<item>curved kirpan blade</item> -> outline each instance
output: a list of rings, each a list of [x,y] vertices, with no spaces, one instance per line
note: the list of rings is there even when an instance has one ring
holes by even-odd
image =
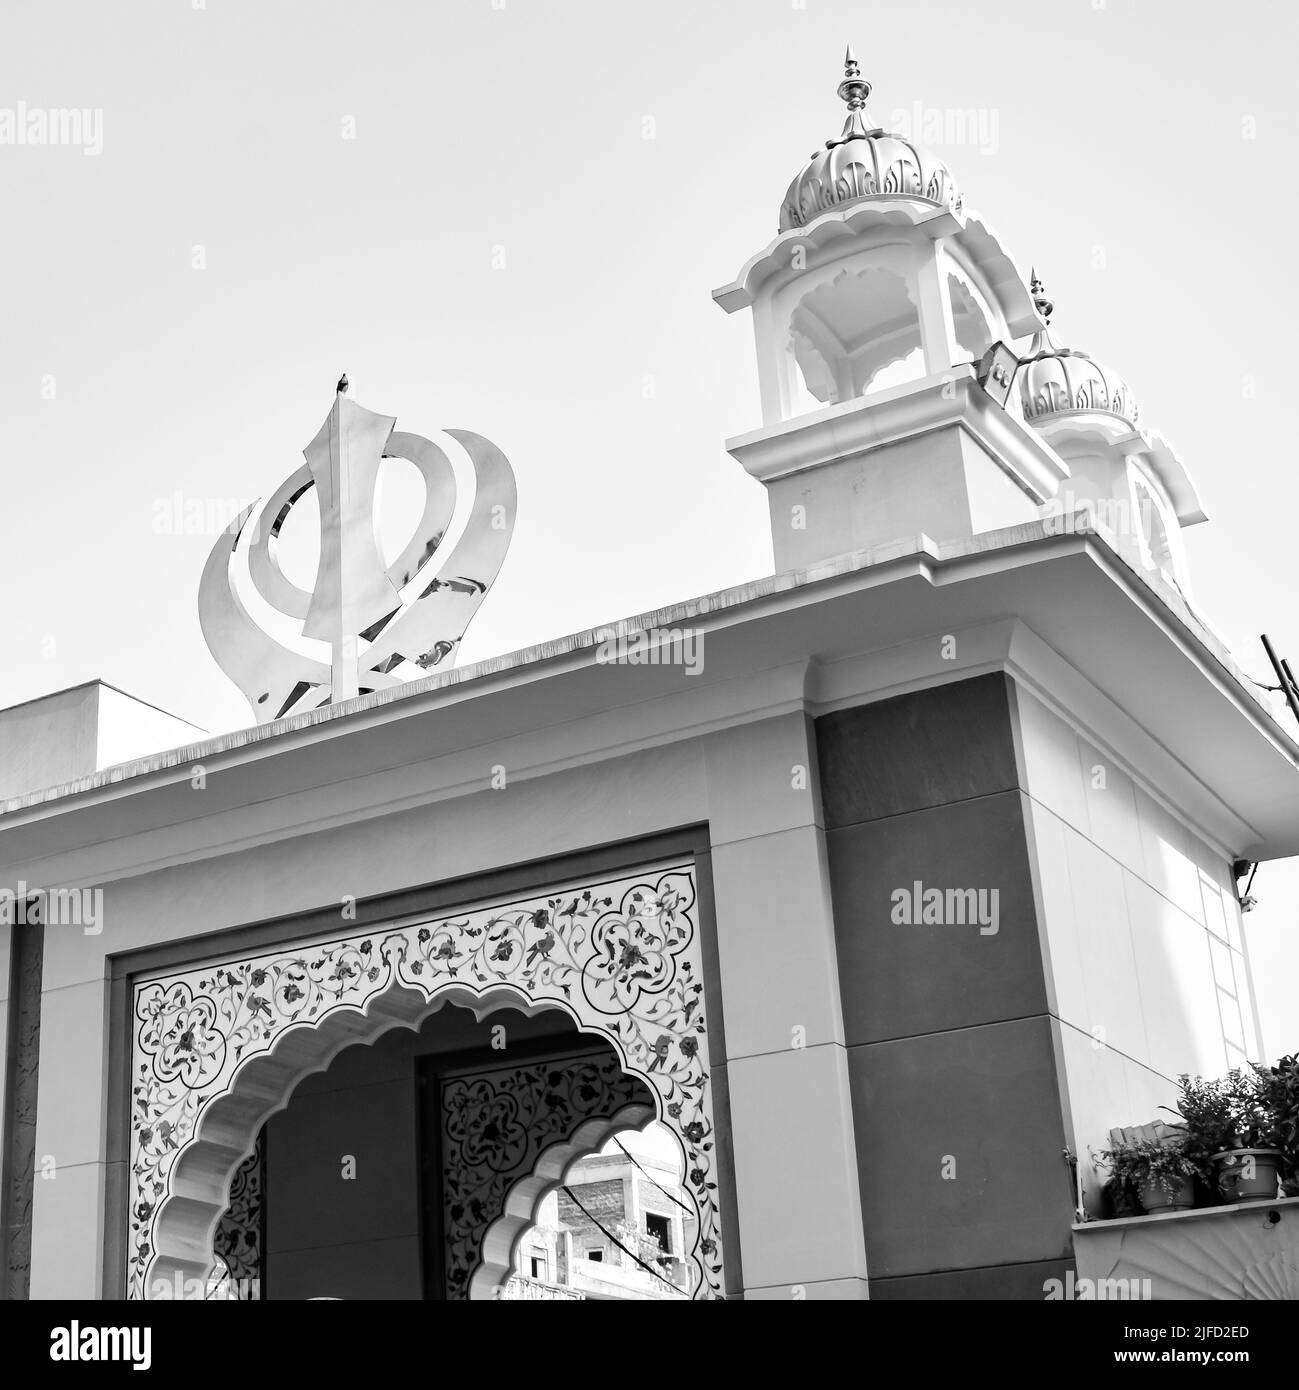
[[[266,505],[248,547],[248,566],[255,588],[268,605],[287,616],[305,620],[310,606],[311,594],[295,584],[284,575],[279,563],[277,545],[280,532],[292,509],[305,494],[315,486],[308,464],[304,463],[290,475]]]
[[[517,505],[517,491],[513,470],[506,456],[490,441],[469,431],[447,430],[462,446],[473,462],[476,484],[472,509],[460,540],[433,574],[418,576],[427,585],[413,605],[390,623],[362,658],[363,672],[373,674],[387,670],[404,658],[426,669],[443,664],[454,665],[454,650],[500,569],[511,541]]]
[[[229,566],[250,513],[256,508],[256,502],[244,510],[218,539],[205,564],[199,590],[199,616],[204,638],[216,663],[250,700],[258,723],[266,723],[286,712],[313,689],[330,690],[331,672],[327,666],[283,647],[258,627],[236,594]]]

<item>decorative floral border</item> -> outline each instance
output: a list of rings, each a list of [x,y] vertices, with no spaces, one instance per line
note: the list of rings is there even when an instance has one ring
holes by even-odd
[[[654,1104],[653,1094],[642,1080],[623,1071],[614,1055],[555,1056],[527,1065],[497,1067],[443,1078],[439,1089],[446,1295],[450,1301],[466,1299],[471,1278],[480,1261],[482,1243],[490,1223],[501,1214],[509,1187],[533,1170],[543,1149],[569,1139],[589,1118],[609,1118],[631,1103]]]
[[[390,988],[419,989],[428,1000],[455,990],[480,996],[503,989],[526,1001],[549,1002],[566,1009],[584,1029],[612,1040],[629,1073],[642,1079],[658,1098],[660,1117],[676,1134],[686,1154],[686,1189],[698,1212],[698,1234],[689,1258],[695,1267],[694,1297],[723,1295],[713,1119],[694,869],[687,863],[436,918],[137,982],[135,986],[127,1297],[145,1299],[156,1254],[155,1232],[171,1197],[170,1179],[177,1157],[196,1141],[203,1112],[213,1100],[231,1091],[240,1070],[292,1028],[313,1027],[337,1008],[359,1011]]]

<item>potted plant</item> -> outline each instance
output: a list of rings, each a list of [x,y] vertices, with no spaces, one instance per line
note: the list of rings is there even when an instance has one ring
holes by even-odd
[[[1242,1081],[1241,1112],[1255,1139],[1268,1146],[1261,1152],[1269,1158],[1272,1150],[1280,1150],[1279,1176],[1283,1197],[1299,1197],[1299,1056],[1282,1056],[1275,1066],[1261,1066],[1250,1062],[1253,1075]],[[1267,1177],[1265,1168],[1259,1179],[1266,1186]],[[1275,1197],[1275,1190],[1267,1196]]]
[[[1188,1209],[1194,1205],[1195,1178],[1204,1176],[1205,1170],[1202,1162],[1189,1151],[1185,1137],[1177,1136],[1165,1140],[1139,1139],[1121,1143],[1097,1156],[1108,1168],[1112,1177],[1121,1187],[1134,1191],[1146,1213],[1156,1214]]]
[[[1269,1089],[1256,1070],[1232,1069],[1221,1081],[1183,1084],[1183,1100],[1192,1097],[1192,1116],[1187,1121],[1191,1149],[1199,1159],[1206,1155],[1213,1166],[1218,1194],[1228,1203],[1275,1200],[1277,1193],[1282,1154],[1278,1142],[1277,1125],[1269,1101]]]
[[[1282,1152],[1281,1177],[1283,1195],[1290,1197],[1299,1196],[1299,1055],[1282,1056],[1273,1067],[1255,1066],[1258,1082],[1274,1124],[1274,1141]]]

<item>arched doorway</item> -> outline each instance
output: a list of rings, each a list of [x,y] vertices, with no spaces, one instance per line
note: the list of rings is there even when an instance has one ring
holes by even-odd
[[[303,1076],[323,1070],[348,1045],[373,1042],[394,1027],[415,1028],[446,1003],[468,1009],[479,1022],[508,1007],[531,1017],[548,1008],[565,1013],[579,1033],[604,1039],[623,1073],[639,1082],[681,1145],[698,1232],[688,1258],[692,1297],[719,1297],[722,1285],[715,1146],[694,867],[680,863],[538,896],[487,905],[135,981],[132,1071],[132,1128],[127,1286],[131,1298],[172,1297],[177,1287],[206,1287],[213,1265],[213,1240],[237,1169],[252,1151],[266,1118],[284,1107]],[[470,1280],[469,1297],[491,1297],[508,1274],[515,1238],[531,1220],[535,1198],[552,1179],[532,1174],[507,1196],[501,1225],[485,1234],[479,1270]],[[596,1136],[579,1134],[567,1162]]]
[[[323,1071],[307,1075],[265,1127],[254,1159],[240,1166],[214,1242],[226,1278],[211,1297],[465,1300],[501,1292],[513,1244],[556,1180],[613,1132],[634,1133],[656,1115],[655,1097],[642,1081],[625,1073],[610,1044],[578,1032],[568,1015],[550,1008],[530,1017],[514,1009],[497,1009],[480,1020],[470,1011],[444,1003],[416,1029],[394,1028],[372,1043],[347,1048]]]

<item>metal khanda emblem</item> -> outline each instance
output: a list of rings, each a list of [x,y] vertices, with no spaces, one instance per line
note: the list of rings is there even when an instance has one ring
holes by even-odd
[[[424,670],[454,664],[457,644],[502,565],[511,538],[517,501],[513,470],[505,456],[489,440],[468,431],[446,431],[464,450],[473,466],[476,486],[467,522],[454,548],[444,557],[439,551],[451,525],[457,498],[455,474],[447,453],[425,437],[395,431],[396,419],[370,412],[347,397],[345,376],[326,420],[304,452],[306,462],[285,481],[249,526],[256,502],[242,512],[212,548],[200,584],[200,620],[204,637],[217,664],[248,698],[259,723],[402,684],[404,662]],[[376,531],[375,501],[382,459],[401,458],[413,464],[425,481],[425,506],[408,544],[392,564],[385,565]],[[314,486],[320,513],[320,559],[313,589],[309,593],[289,580],[281,570],[276,552],[279,535],[292,508]],[[301,636],[328,644],[329,665],[286,647],[257,625],[237,594],[231,565],[239,555],[257,592],[274,611],[301,622]]]

